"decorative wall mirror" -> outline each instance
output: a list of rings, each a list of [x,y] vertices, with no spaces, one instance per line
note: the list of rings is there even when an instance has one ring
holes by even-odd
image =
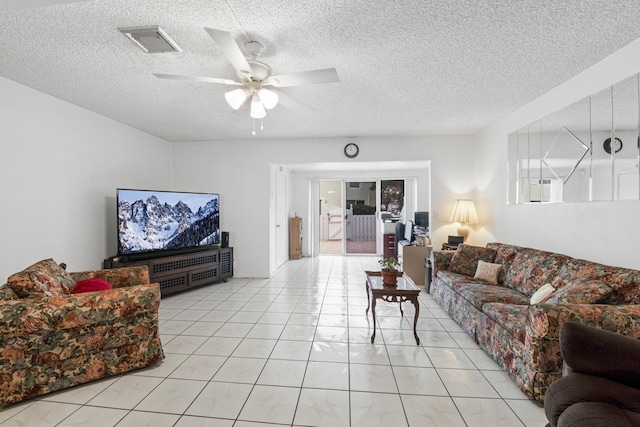
[[[604,90],[553,113],[509,135],[508,142],[508,204],[628,200],[640,200],[640,172],[638,166],[640,155],[640,140],[639,136],[640,118],[639,75],[635,75]]]
[[[613,111],[615,135],[612,137],[612,141],[620,140],[619,149],[614,142],[615,149],[609,154],[613,160],[613,175],[615,179],[613,183],[613,194],[614,200],[639,200],[640,188],[640,171],[638,165],[640,157],[640,139],[639,135],[640,123],[640,79],[637,75],[613,86]],[[606,138],[602,146],[602,151],[606,153],[605,144]]]

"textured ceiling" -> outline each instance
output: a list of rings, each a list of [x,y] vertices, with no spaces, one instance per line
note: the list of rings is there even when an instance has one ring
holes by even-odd
[[[341,83],[285,88],[281,91],[310,108],[278,106],[264,119],[264,130],[254,138],[335,137],[402,135],[476,134],[498,119],[552,89],[640,36],[640,1],[535,0],[474,1],[270,0],[105,0],[82,1],[28,0],[24,9],[14,0],[7,9],[0,8],[0,75],[170,141],[237,139],[251,138],[252,123],[246,105],[237,113],[227,106],[223,95],[230,87],[212,84],[156,79],[152,72],[235,78],[234,70],[202,27],[212,27],[230,32],[241,45],[251,37],[267,46],[261,58],[277,74],[335,66]],[[182,53],[146,54],[118,31],[118,27],[159,25],[184,49]]]

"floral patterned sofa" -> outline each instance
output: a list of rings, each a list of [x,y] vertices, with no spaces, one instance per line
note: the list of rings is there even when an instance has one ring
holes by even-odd
[[[164,358],[158,332],[159,284],[150,284],[147,266],[73,273],[68,273],[52,260],[48,259],[35,264],[24,270],[9,277],[7,284],[0,287],[0,407],[12,403],[101,378],[152,365]],[[92,278],[105,280],[113,289],[81,293],[72,293],[76,282]]]
[[[542,402],[548,386],[562,375],[563,366],[559,342],[559,330],[565,322],[572,321],[616,332],[640,339],[640,271],[608,266],[555,253],[500,243],[488,243],[485,248],[462,245],[455,251],[434,251],[434,275],[430,292],[443,308],[517,383],[526,396]],[[540,293],[548,289],[554,291],[546,296]]]

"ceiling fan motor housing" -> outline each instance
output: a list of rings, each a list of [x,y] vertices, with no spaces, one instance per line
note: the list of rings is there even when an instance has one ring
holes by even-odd
[[[246,62],[248,62],[251,67],[252,71],[252,76],[249,78],[253,81],[261,82],[265,80],[271,76],[272,72],[271,68],[266,64],[262,62],[250,60]],[[238,77],[243,80],[246,80],[247,76],[246,76],[240,72],[237,72]]]
[[[253,41],[249,41],[244,44],[245,51],[249,57],[256,59],[260,56],[264,48],[264,47],[261,42]]]

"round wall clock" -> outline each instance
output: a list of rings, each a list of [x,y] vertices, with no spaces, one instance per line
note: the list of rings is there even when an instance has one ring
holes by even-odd
[[[355,158],[359,153],[359,147],[354,143],[350,143],[344,146],[344,155],[349,158]]]
[[[612,149],[611,138],[608,138],[604,141],[603,146],[604,149],[607,154],[611,154],[612,153]],[[614,151],[615,153],[619,152],[622,148],[623,144],[621,140],[620,139],[616,137],[614,140]]]

